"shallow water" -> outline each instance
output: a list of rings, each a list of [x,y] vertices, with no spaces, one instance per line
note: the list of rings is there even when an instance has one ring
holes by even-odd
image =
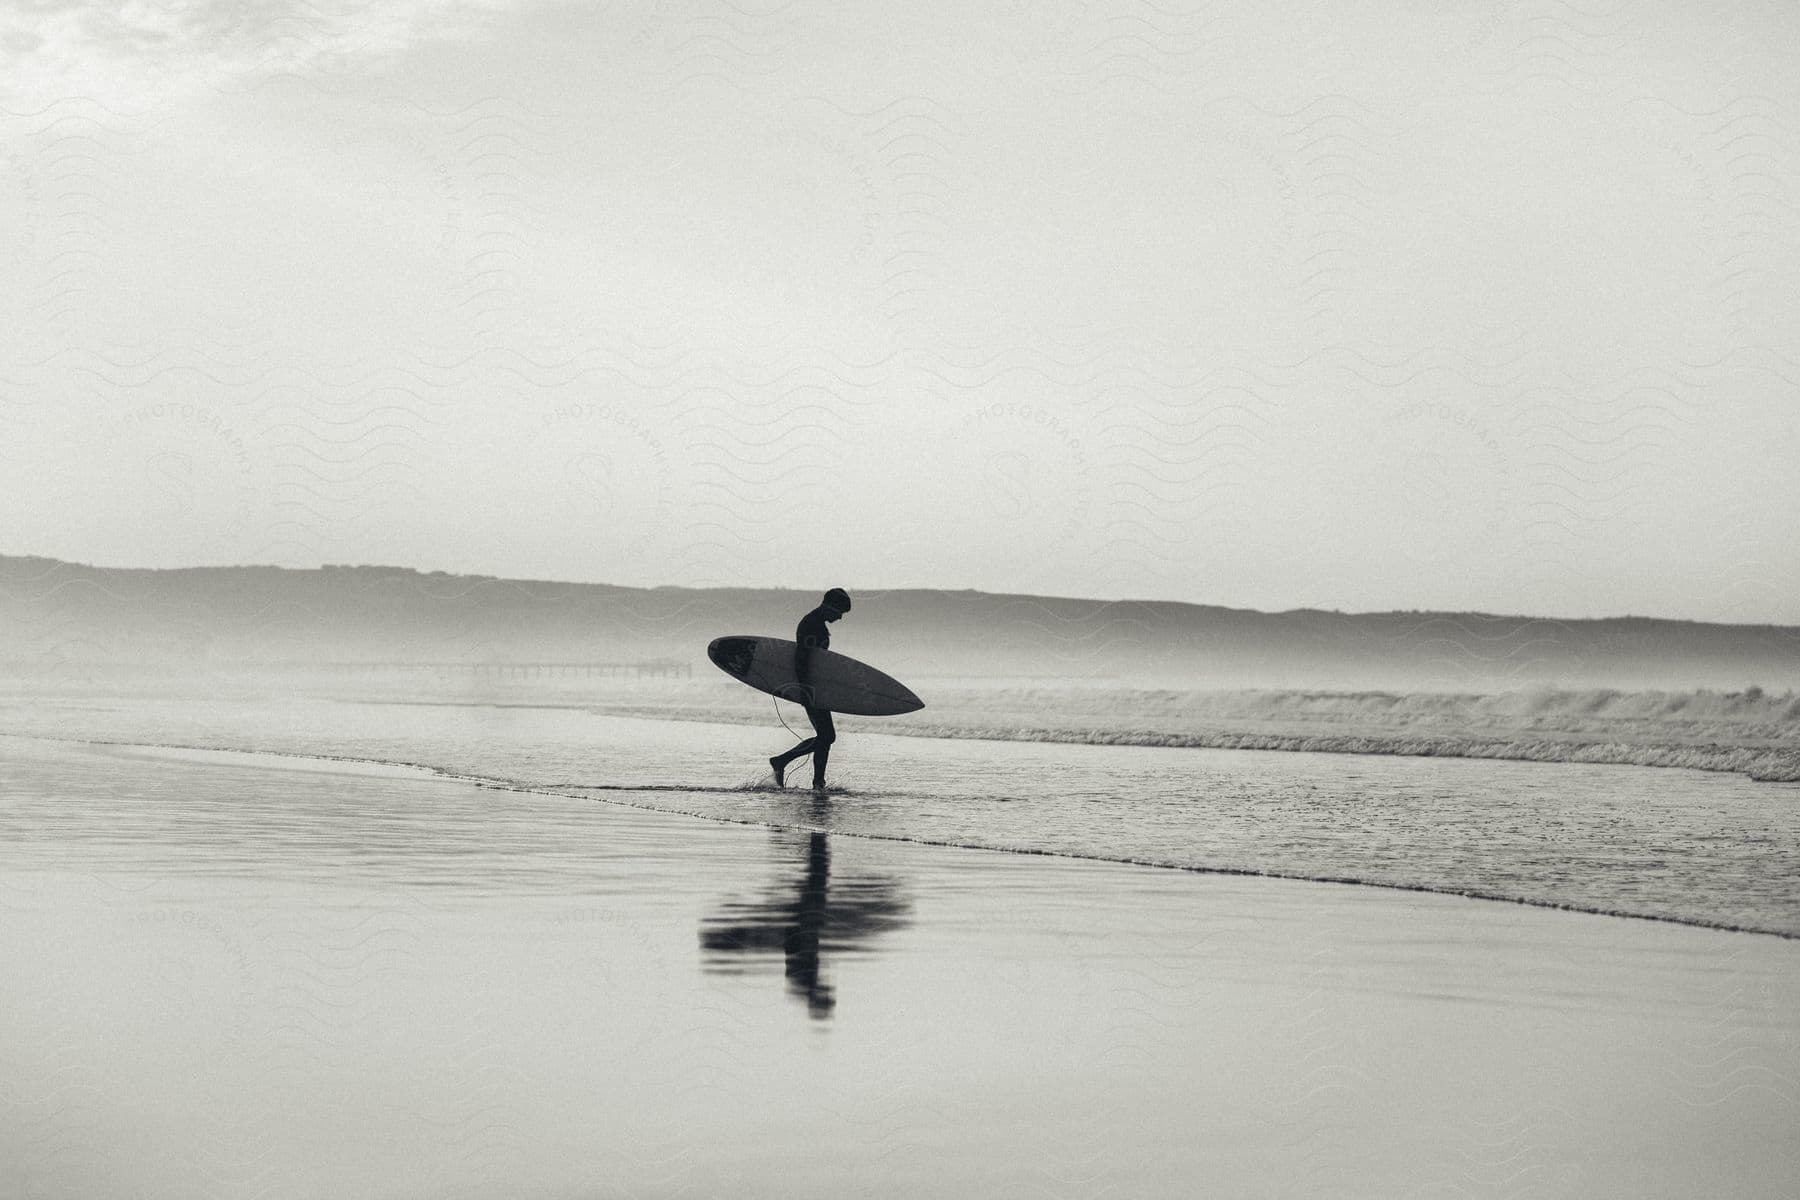
[[[9,1111],[0,1195],[107,1198],[687,1195],[798,1196],[1288,1195],[1792,1196],[1800,942],[1405,892],[1175,871],[823,834],[821,828],[960,811],[948,792],[740,793],[779,828],[759,829],[540,792],[478,787],[420,770],[322,759],[8,739],[0,747],[0,954],[24,968],[0,975],[0,1089]],[[530,750],[493,738],[483,754],[617,778],[610,738],[629,743],[623,762],[692,772],[686,740],[631,722],[586,729],[594,759],[560,758],[542,721],[513,717]],[[1056,761],[1024,757],[1006,779],[1063,778]],[[332,717],[284,738],[351,737]],[[696,804],[732,799],[726,791],[644,794]],[[887,759],[859,741],[861,776]],[[726,729],[709,750],[736,753]]]
[[[575,708],[381,703],[251,695],[202,701],[151,696],[9,703],[0,708],[0,731],[130,742],[262,750],[417,764],[502,785],[565,793],[534,805],[530,841],[569,818],[566,805],[600,801],[747,822],[871,837],[1450,892],[1800,936],[1800,890],[1793,888],[1793,863],[1800,858],[1800,787],[1703,772],[1595,765],[883,737],[874,722],[847,722],[832,762],[833,804],[816,811],[801,792],[770,789],[765,759],[791,742],[785,729],[598,716]],[[545,869],[542,855],[513,854],[508,831],[444,829],[382,811],[238,809],[223,801],[197,813],[135,803],[128,819],[59,807],[55,780],[32,776],[29,762],[7,762],[8,784],[33,800],[6,810],[0,834],[15,859],[76,837],[120,855],[150,839],[200,837],[277,856],[287,869],[367,874],[402,860],[420,883],[468,889],[562,885],[529,876]],[[294,797],[331,791],[298,763]],[[227,849],[209,857],[208,871],[251,870]],[[146,770],[119,787],[154,789],[156,775]]]

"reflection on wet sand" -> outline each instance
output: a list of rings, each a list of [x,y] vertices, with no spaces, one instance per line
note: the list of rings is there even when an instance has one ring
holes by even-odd
[[[804,1000],[812,1018],[829,1018],[837,1001],[822,960],[827,952],[856,952],[878,934],[907,925],[911,906],[902,893],[899,881],[887,876],[864,876],[838,880],[834,890],[830,878],[830,848],[828,835],[822,832],[783,831],[779,843],[804,853],[800,869],[753,899],[729,901],[701,923],[700,940],[708,972],[734,973],[744,969],[745,956],[779,952],[785,957],[784,973],[791,993]],[[825,814],[816,810],[813,817],[822,819]]]

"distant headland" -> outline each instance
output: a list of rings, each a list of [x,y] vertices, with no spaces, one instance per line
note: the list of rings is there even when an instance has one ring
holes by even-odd
[[[855,615],[840,631],[844,647],[909,677],[1122,681],[1167,687],[1369,688],[1499,690],[1542,684],[1631,688],[1800,687],[1800,627],[1721,624],[1639,617],[1572,619],[1462,612],[1259,611],[1171,601],[1116,601],[928,589],[857,590]],[[22,668],[75,664],[159,665],[173,668],[267,664],[669,661],[703,665],[706,642],[722,633],[786,633],[817,597],[812,589],[648,588],[459,575],[383,566],[330,566],[308,569],[249,566],[159,569],[93,567],[40,557],[0,556],[0,663]]]

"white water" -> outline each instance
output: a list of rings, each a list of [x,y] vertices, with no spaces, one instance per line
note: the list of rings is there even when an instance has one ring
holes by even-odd
[[[570,804],[621,803],[730,821],[823,828],[841,834],[1461,893],[1537,904],[1800,935],[1800,899],[1792,887],[1792,864],[1800,853],[1800,788],[1725,774],[1604,765],[980,740],[884,736],[877,721],[845,722],[831,772],[841,790],[821,808],[768,788],[765,759],[790,741],[772,715],[760,726],[604,716],[578,708],[433,702],[418,704],[249,695],[213,699],[143,694],[13,699],[0,708],[0,731],[132,743],[238,749],[416,764],[505,786],[562,793]],[[10,765],[9,791],[38,800],[8,808],[0,835],[18,856],[73,836],[120,844],[143,836],[155,813],[96,814],[91,828],[73,829],[56,806],[56,779],[23,777],[30,763]],[[233,837],[299,846],[355,840],[357,813],[341,813],[345,827],[314,831],[264,811],[232,820]],[[122,781],[154,771],[150,760],[118,760]],[[351,855],[336,865],[354,875],[369,863]],[[462,865],[476,886],[482,865]]]

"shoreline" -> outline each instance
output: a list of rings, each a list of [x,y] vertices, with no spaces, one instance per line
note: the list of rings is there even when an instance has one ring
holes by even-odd
[[[1567,740],[1547,737],[1496,737],[1467,734],[1328,732],[1309,733],[1212,730],[1197,732],[1043,726],[990,726],[863,717],[884,722],[880,729],[857,729],[896,736],[1008,742],[1045,742],[1075,745],[1112,745],[1178,749],[1256,750],[1284,752],[1649,767],[1741,775],[1760,783],[1800,783],[1800,747]],[[600,715],[705,723],[756,725],[767,721],[767,715],[730,708],[699,709],[585,702],[544,702],[487,700],[419,701],[403,699],[331,697],[341,703],[512,708],[567,709]]]
[[[1647,767],[1736,775],[1762,784],[1800,783],[1800,697],[1751,689],[1739,692],[1532,688],[1489,693],[1345,691],[1306,689],[1167,689],[1028,686],[956,688],[930,697],[924,711],[888,718],[843,718],[846,728],[902,736],[1001,742],[1026,742]],[[658,682],[650,695],[637,682],[491,679],[478,684],[453,674],[435,683],[375,677],[360,687],[333,686],[317,673],[299,673],[286,688],[239,678],[226,693],[252,699],[291,694],[348,705],[521,709],[743,726],[765,724],[775,701],[720,677]],[[70,688],[26,689],[5,696],[68,699],[134,695],[133,690],[103,691],[90,681]],[[222,694],[193,690],[191,679],[177,693],[195,696]]]
[[[830,836],[886,843],[1101,864],[1198,875],[1341,886],[1447,898],[1630,921],[1643,921],[1728,934],[1746,934],[1800,942],[1800,932],[1695,917],[1602,908],[1467,889],[1366,879],[1349,876],[1315,875],[1079,853],[1065,850],[996,846],[972,842],[831,829]],[[811,826],[748,817],[734,818],[711,812],[630,801],[624,795],[715,791],[674,785],[590,785],[557,782],[539,783],[470,773],[429,763],[272,749],[56,737],[0,731],[0,737],[90,747],[169,752],[158,756],[177,761],[206,762],[211,757],[287,760],[414,773],[420,778],[471,785],[481,789],[527,795],[563,797],[728,826],[782,830],[811,830]],[[808,795],[808,788],[775,789],[744,786],[724,789],[733,793],[783,792],[795,796]],[[827,795],[854,797],[856,793],[828,790]],[[252,764],[271,769],[275,763]]]
[[[1790,1196],[1797,1171],[1783,1136],[1800,1110],[1800,1019],[1786,1001],[1800,985],[1800,953],[1792,943],[1384,889],[1165,871],[817,833],[801,825],[758,830],[617,804],[566,804],[567,793],[503,794],[432,774],[348,763],[331,778],[240,751],[168,751],[142,762],[43,737],[8,761],[44,783],[45,822],[72,822],[61,841],[4,849],[37,865],[8,871],[0,950],[36,968],[0,979],[0,1048],[23,1136],[0,1181],[21,1194],[180,1196],[219,1190],[268,1196],[469,1194],[1026,1195],[1069,1189],[1178,1196],[1202,1179],[1222,1194],[1421,1195],[1517,1189],[1561,1197]],[[121,812],[140,823],[131,835],[89,842],[80,831]],[[271,810],[305,818],[286,830],[258,828]]]

